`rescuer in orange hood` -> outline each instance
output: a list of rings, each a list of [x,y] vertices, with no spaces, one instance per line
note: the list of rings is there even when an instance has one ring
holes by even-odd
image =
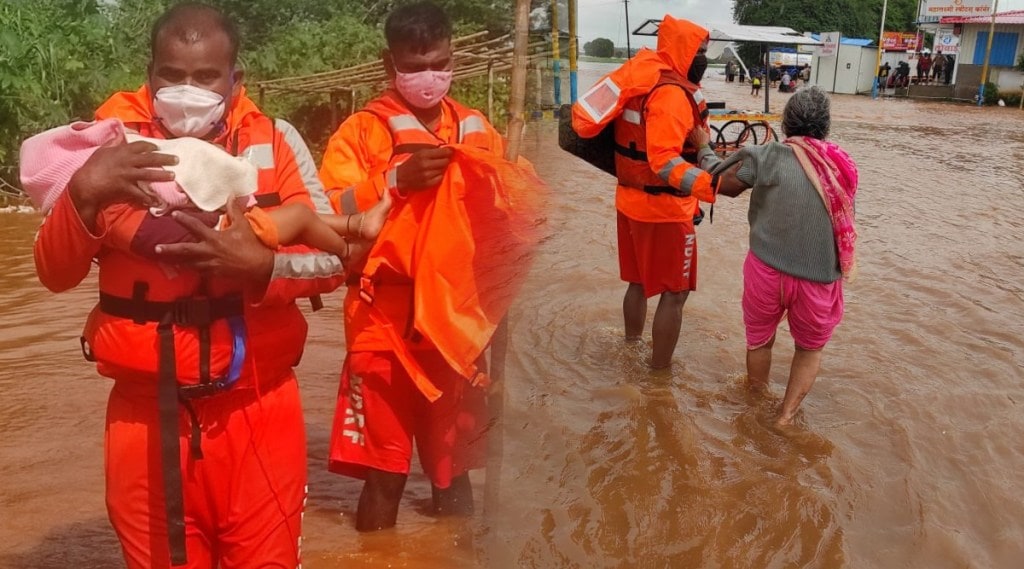
[[[626,341],[639,341],[645,327],[648,297],[660,296],[653,323],[653,353],[650,363],[655,369],[669,366],[680,333],[683,307],[690,291],[696,289],[697,247],[694,226],[703,217],[697,202],[715,202],[713,177],[696,166],[696,149],[689,146],[686,138],[693,129],[707,129],[707,106],[699,84],[706,68],[707,31],[693,23],[666,15],[659,27],[657,51],[644,50],[596,84],[573,108],[573,128],[583,137],[594,137],[609,121],[614,123],[617,216],[620,276],[628,285],[623,302]]]

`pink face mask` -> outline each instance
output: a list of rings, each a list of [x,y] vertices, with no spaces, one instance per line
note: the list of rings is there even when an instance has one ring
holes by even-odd
[[[452,70],[442,71],[425,70],[420,72],[410,73],[396,72],[394,83],[396,89],[403,98],[412,106],[421,109],[430,109],[437,105],[449,91],[453,74]]]

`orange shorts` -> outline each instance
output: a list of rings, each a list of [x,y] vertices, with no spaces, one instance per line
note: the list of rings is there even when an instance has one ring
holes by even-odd
[[[636,221],[617,211],[617,224],[620,277],[623,281],[642,284],[646,298],[666,292],[696,291],[697,279],[697,245],[693,222],[664,222],[656,223]]]
[[[329,471],[363,479],[368,468],[403,474],[409,474],[414,440],[424,470],[434,486],[443,489],[449,487],[453,478],[486,464],[486,390],[472,385],[449,367],[437,351],[417,351],[415,356],[431,380],[444,394],[433,404],[419,391],[392,352],[350,352],[345,361],[331,436]]]
[[[202,459],[193,458],[189,450],[191,423],[186,409],[180,408],[179,422],[187,559],[187,568],[230,568],[251,567],[258,561],[262,566],[295,567],[300,563],[299,543],[306,482],[306,455],[305,432],[297,383],[293,375],[257,397],[255,389],[245,388],[191,401],[202,426]],[[160,432],[156,394],[140,394],[139,386],[128,381],[116,381],[109,397],[106,428],[106,496],[109,518],[119,537],[128,569],[170,568],[170,559],[160,454]]]

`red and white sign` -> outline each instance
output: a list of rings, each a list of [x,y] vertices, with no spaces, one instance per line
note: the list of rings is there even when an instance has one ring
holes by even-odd
[[[819,57],[831,57],[837,55],[841,37],[841,32],[830,32],[822,34],[821,38],[822,44],[819,48]]]
[[[919,37],[916,33],[900,32],[884,32],[883,37],[882,46],[885,51],[901,51],[914,52],[918,50],[918,41]]]
[[[992,0],[925,0],[921,6],[920,21],[936,21],[936,18],[950,17],[989,16],[992,12]]]

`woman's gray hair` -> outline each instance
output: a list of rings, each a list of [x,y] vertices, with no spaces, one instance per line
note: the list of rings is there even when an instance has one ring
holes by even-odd
[[[785,106],[782,117],[782,131],[787,137],[796,136],[806,136],[818,139],[825,139],[830,131],[830,100],[824,91],[816,86],[801,88],[792,95]]]

